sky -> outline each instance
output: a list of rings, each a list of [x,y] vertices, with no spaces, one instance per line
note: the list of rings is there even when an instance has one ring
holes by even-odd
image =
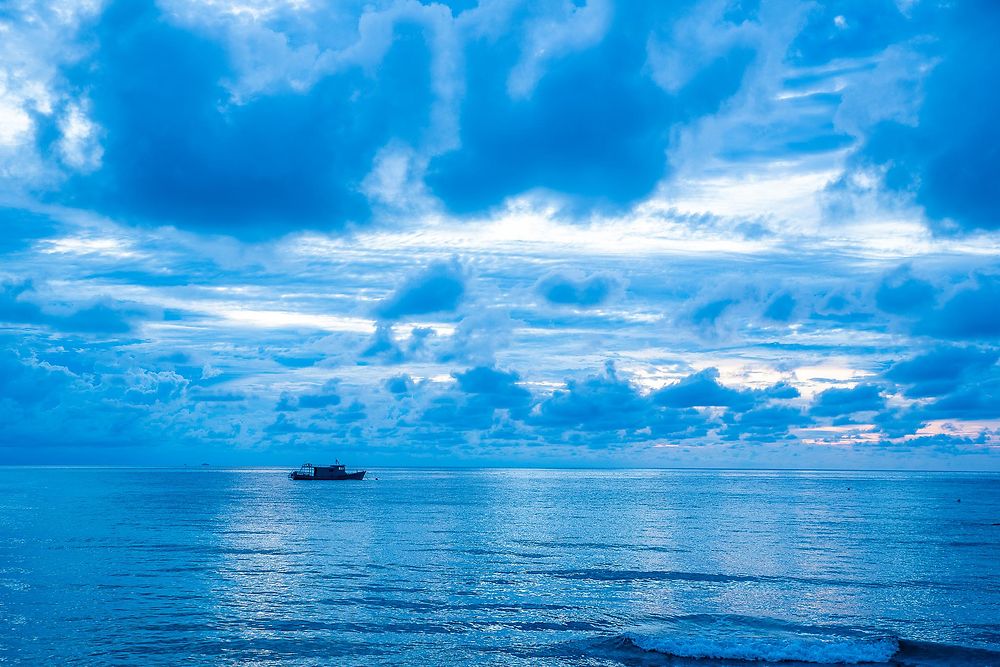
[[[584,1],[326,2],[322,0],[7,0],[0,2],[0,463],[284,465],[339,459],[353,465],[1000,469],[1000,98],[999,3],[968,0],[725,1]]]

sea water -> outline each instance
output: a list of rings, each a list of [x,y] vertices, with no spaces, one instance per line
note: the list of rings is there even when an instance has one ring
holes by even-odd
[[[286,470],[31,468],[0,468],[0,664],[684,665],[813,664],[1000,665],[1000,476],[989,474],[723,471],[377,470],[362,482],[292,482]]]

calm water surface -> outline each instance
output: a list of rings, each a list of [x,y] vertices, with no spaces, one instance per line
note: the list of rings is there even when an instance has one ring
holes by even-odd
[[[291,482],[285,470],[0,468],[0,664],[152,664],[705,665],[875,663],[906,665],[1000,665],[1000,476],[981,474],[752,472],[699,471],[381,470],[366,482]]]

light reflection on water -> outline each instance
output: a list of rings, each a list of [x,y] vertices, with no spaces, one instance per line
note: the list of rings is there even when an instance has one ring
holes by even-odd
[[[638,629],[674,639],[725,630],[727,637],[758,634],[768,642],[785,641],[785,632],[859,631],[925,642],[1000,650],[1000,476],[983,474],[825,473],[692,471],[384,470],[378,481],[294,483],[280,470],[5,469],[0,469],[0,661],[141,664],[161,662],[514,664],[681,664],[662,654],[641,651],[627,639]],[[992,654],[973,654],[968,663],[992,660]]]

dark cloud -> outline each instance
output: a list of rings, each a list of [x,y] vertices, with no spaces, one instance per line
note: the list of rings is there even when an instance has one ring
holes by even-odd
[[[927,419],[919,410],[894,408],[886,410],[874,416],[873,422],[883,434],[890,438],[898,438],[913,434],[926,425]]]
[[[785,381],[781,381],[765,389],[761,393],[763,398],[776,399],[791,399],[799,397],[800,393],[798,389]]]
[[[581,272],[570,272],[554,271],[541,278],[535,286],[538,293],[550,303],[558,305],[567,305],[581,307],[591,307],[601,305],[623,289],[623,281],[615,275],[603,273],[585,274]]]
[[[875,297],[878,308],[885,312],[893,314],[904,315],[922,311],[932,306],[935,298],[935,289],[931,283],[909,275],[909,271],[904,269],[892,273],[884,278],[877,289]]]
[[[875,167],[884,171],[884,184],[889,190],[912,196],[942,231],[1000,228],[1000,194],[996,186],[996,165],[1000,150],[1000,131],[996,119],[1000,104],[1000,88],[991,84],[1000,65],[1000,53],[995,46],[996,36],[1000,30],[1000,3],[971,1],[941,5],[919,2],[914,10],[934,13],[933,27],[934,41],[926,45],[939,60],[925,81],[919,115],[915,122],[884,121],[873,129],[854,159],[861,168]]]
[[[185,399],[188,381],[174,372],[143,367],[127,356],[109,350],[61,348],[56,355],[40,350],[27,351],[28,346],[22,343],[17,351],[0,345],[0,447],[17,449],[21,457],[34,462],[52,462],[42,453],[43,449],[62,448],[99,450],[127,446],[155,447],[161,440],[180,444],[190,439],[190,434],[176,428],[164,415],[176,416]],[[60,366],[52,362],[57,359],[64,361]]]
[[[582,432],[580,438],[589,444],[605,446],[609,444],[671,436],[693,437],[707,433],[709,423],[702,414],[692,409],[672,409],[659,406],[632,383],[619,377],[613,366],[609,364],[603,374],[593,375],[582,380],[568,379],[565,389],[559,390],[540,402],[532,412],[530,423],[553,431],[562,437],[573,431]]]
[[[471,41],[464,55],[469,73],[461,117],[461,148],[431,160],[427,181],[434,192],[455,212],[479,211],[499,204],[504,198],[535,189],[548,190],[596,204],[625,205],[649,194],[666,172],[665,156],[673,125],[716,111],[721,103],[736,92],[755,53],[741,44],[722,49],[679,89],[668,93],[651,76],[647,47],[656,29],[670,24],[680,12],[674,3],[626,3],[616,6],[607,33],[596,44],[563,57],[552,58],[533,88],[522,95],[510,95],[508,76],[523,55],[524,40],[516,31]]]
[[[1000,418],[1000,375],[995,374],[978,382],[967,385],[947,395],[941,397],[921,407],[921,413],[928,419],[932,418],[941,420],[960,419],[970,420],[983,419],[995,419]]]
[[[518,385],[520,377],[516,372],[499,370],[495,368],[482,366],[469,369],[463,372],[453,374],[461,390],[468,394],[474,394],[490,402],[491,406],[506,408],[524,407],[531,400],[531,395],[529,391]]]
[[[409,394],[414,390],[416,384],[412,378],[406,374],[401,374],[389,378],[384,381],[384,385],[386,389],[398,399]]]
[[[431,8],[436,20],[424,22],[413,8],[378,24],[390,32],[387,51],[362,65],[349,63],[313,73],[290,74],[260,90],[233,96],[244,76],[241,60],[254,48],[253,35],[211,26],[183,26],[151,0],[112,1],[89,31],[91,48],[60,73],[70,91],[85,91],[93,120],[101,129],[102,160],[91,173],[78,173],[47,194],[51,200],[138,222],[164,223],[249,238],[270,237],[303,228],[339,229],[367,222],[372,214],[365,183],[383,149],[396,146],[416,157],[416,179],[425,174],[431,192],[454,212],[483,211],[514,195],[535,190],[551,191],[582,203],[621,207],[648,195],[667,171],[667,151],[675,127],[714,112],[737,91],[756,52],[743,42],[708,47],[686,80],[668,90],[656,83],[646,45],[662,38],[689,6],[624,4],[614,8],[606,34],[580,46],[535,53],[527,35],[556,10],[530,3],[483,20],[503,22],[467,30]],[[60,135],[56,114],[40,119],[39,154],[58,154]],[[508,84],[527,58],[541,57],[532,82],[524,88]],[[281,37],[295,44],[323,27],[286,25]],[[449,127],[447,100],[456,91],[457,128]],[[742,14],[723,19],[733,29],[748,17]],[[374,44],[362,44],[356,51],[378,51]],[[274,73],[254,72],[265,81]]]
[[[653,396],[654,403],[668,407],[681,408],[718,406],[720,407],[747,408],[756,400],[752,392],[732,389],[724,386],[718,381],[719,371],[714,368],[708,368],[685,378],[656,392]]]
[[[987,370],[994,369],[1000,354],[997,350],[968,347],[942,346],[922,355],[895,364],[884,374],[887,379],[907,386],[903,394],[910,398],[921,398],[944,395],[957,389],[964,383],[980,379]]]
[[[342,402],[342,397],[336,392],[339,381],[332,380],[325,383],[319,392],[315,393],[307,393],[298,396],[297,403],[298,407],[304,409],[318,409],[330,407],[338,405]]]
[[[885,407],[885,399],[882,395],[882,389],[878,385],[861,383],[850,389],[832,388],[818,394],[810,410],[812,415],[826,417],[836,417],[849,415],[859,412],[878,411]]]
[[[786,322],[790,320],[796,307],[797,303],[794,297],[787,293],[782,293],[775,297],[768,305],[764,312],[764,316],[769,319],[781,322]]]
[[[434,313],[455,311],[466,293],[465,277],[459,263],[454,260],[449,262],[435,262],[423,271],[409,278],[375,308],[376,315],[383,319],[394,320],[413,315],[424,315]]]
[[[32,283],[26,282],[0,283],[0,322],[43,326],[58,331],[88,334],[101,334],[105,335],[130,333],[133,329],[133,320],[144,314],[139,310],[106,298],[83,307],[73,308],[60,308],[59,311],[44,309],[29,298],[32,293]]]
[[[812,424],[812,420],[799,408],[778,405],[757,407],[742,413],[738,412],[728,412],[723,417],[726,427],[722,433],[723,437],[728,440],[746,439],[756,441],[770,441],[787,435],[790,428]]]
[[[1000,275],[986,274],[976,276],[972,282],[960,288],[939,307],[927,313],[917,324],[915,332],[947,339],[992,339],[1000,337]]]
[[[271,236],[303,227],[336,228],[367,218],[368,206],[359,189],[378,149],[391,140],[418,144],[427,127],[431,104],[430,53],[420,28],[397,25],[390,51],[371,75],[356,67],[325,77],[306,93],[285,88],[236,102],[223,84],[239,78],[223,45],[202,34],[173,25],[151,1],[112,2],[94,31],[98,47],[93,55],[65,73],[72,85],[90,92],[94,118],[106,131],[101,170],[78,177],[52,197],[138,220],[147,220],[245,236]]]
[[[698,325],[714,325],[717,319],[729,308],[737,303],[737,300],[726,298],[712,301],[697,308],[691,316],[692,322]]]
[[[393,336],[391,325],[384,323],[378,323],[370,343],[361,353],[361,358],[374,358],[388,364],[397,363],[401,362],[404,357],[402,351]]]

